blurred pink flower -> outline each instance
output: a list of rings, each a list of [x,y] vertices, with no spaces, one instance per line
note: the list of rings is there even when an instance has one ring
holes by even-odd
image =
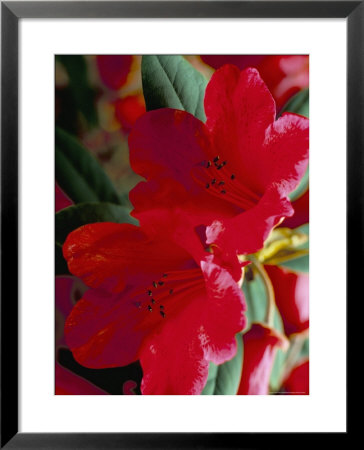
[[[289,99],[301,89],[308,87],[309,83],[309,55],[208,55],[201,55],[202,60],[213,68],[217,69],[226,64],[234,64],[242,70],[248,67],[255,67],[258,71],[271,92],[276,102],[278,112]]]

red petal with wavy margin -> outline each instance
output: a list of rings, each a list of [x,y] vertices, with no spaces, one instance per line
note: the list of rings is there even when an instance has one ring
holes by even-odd
[[[282,387],[283,391],[287,394],[296,395],[309,395],[309,362],[308,360],[301,363],[294,367],[288,376],[283,383]]]
[[[307,330],[309,327],[309,274],[296,273],[284,268],[270,265],[266,265],[265,268],[272,282],[275,294],[275,300],[283,321],[285,333],[287,336]]]
[[[242,375],[238,391],[238,395],[267,395],[269,392],[269,380],[277,348],[287,346],[288,342],[286,338],[278,333],[274,330],[262,324],[254,323],[249,331],[243,335],[244,349],[244,354]]]

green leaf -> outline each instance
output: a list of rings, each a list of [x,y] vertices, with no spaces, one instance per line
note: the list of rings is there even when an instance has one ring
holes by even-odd
[[[64,275],[70,275],[67,264],[63,256],[62,250],[62,246],[56,242],[55,247],[55,275],[59,276]]]
[[[238,334],[236,337],[237,343],[237,353],[234,358],[221,365],[216,365],[210,362],[209,369],[209,374],[207,382],[202,394],[203,395],[236,395],[240,383],[240,379],[243,359],[243,344],[242,335]]]
[[[280,387],[282,374],[284,368],[284,364],[286,359],[287,354],[286,350],[285,352],[280,349],[278,349],[276,353],[270,378],[270,387],[272,392],[278,392]],[[284,328],[282,319],[277,308],[275,308],[274,323],[274,328],[281,333],[284,334]]]
[[[308,358],[309,356],[309,338],[306,338],[306,339],[303,345],[298,359]]]
[[[285,112],[290,112],[294,113],[299,114],[308,118],[309,116],[309,88],[302,90],[292,97],[285,105],[281,111],[280,115]]]
[[[95,92],[89,84],[87,63],[83,55],[57,55],[56,58],[64,67],[69,77],[69,86],[76,108],[80,111],[91,126],[96,126],[98,121],[97,114],[95,107]]]
[[[71,206],[61,210],[55,216],[55,230],[56,243],[63,244],[68,234],[72,231],[83,225],[92,223],[101,222],[129,223],[138,224],[137,220],[130,216],[128,209],[122,206],[109,203],[82,203],[77,205]]]
[[[56,128],[55,141],[56,181],[65,192],[75,203],[88,202],[107,202],[120,204],[120,199],[110,180],[96,159],[79,143],[77,139],[60,128]]]
[[[293,271],[305,273],[309,273],[309,255],[305,255],[305,256],[282,263],[281,265]]]
[[[266,315],[268,298],[267,297],[267,293],[264,282],[260,274],[255,271],[253,273],[252,268],[248,266],[242,288],[243,290],[247,306],[246,316],[247,320],[247,324],[246,329],[249,329],[252,323],[257,322],[264,322]]]
[[[147,110],[152,110],[162,108],[171,108],[188,111],[202,121],[206,120],[203,102],[207,81],[203,75],[199,72],[185,59],[179,55],[145,55],[142,59],[142,77],[143,89]]]

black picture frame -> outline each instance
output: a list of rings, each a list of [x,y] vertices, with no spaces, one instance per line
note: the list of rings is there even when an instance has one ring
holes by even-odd
[[[347,18],[347,28],[347,193],[347,301],[361,292],[359,284],[363,271],[363,198],[364,100],[364,1],[227,1],[167,2],[163,1],[87,2],[57,2],[1,2],[1,47],[2,51],[1,108],[1,448],[14,449],[58,449],[75,448],[80,449],[113,448],[246,448],[271,447],[273,441],[278,438],[282,449],[293,440],[302,444],[311,442],[312,434],[306,433],[299,436],[295,433],[74,433],[18,433],[18,302],[18,175],[18,21],[22,18],[237,18]],[[349,414],[347,414],[347,433],[337,433],[336,442],[349,437]],[[327,436],[323,433],[315,433],[315,444],[319,445],[320,440],[327,442]],[[353,347],[348,344],[348,356]]]

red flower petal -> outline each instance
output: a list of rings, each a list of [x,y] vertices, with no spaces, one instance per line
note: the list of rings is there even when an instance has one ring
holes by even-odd
[[[265,268],[272,282],[275,294],[275,300],[284,324],[285,334],[289,336],[294,333],[298,333],[308,329],[309,325],[309,276],[306,274],[299,274],[277,266],[266,265]]]
[[[120,89],[125,83],[132,64],[132,55],[98,55],[96,58],[100,76],[104,84],[111,89],[116,90]]]
[[[185,248],[199,261],[204,257],[200,239],[196,233],[196,228],[212,221],[217,215],[221,217],[228,217],[239,211],[238,207],[222,199],[214,198],[206,191],[206,187],[197,183],[191,175],[192,169],[210,157],[211,150],[209,141],[204,124],[188,113],[170,109],[160,109],[146,114],[138,120],[129,136],[130,156],[131,165],[135,172],[145,177],[148,182],[140,182],[130,193],[130,199],[134,206],[132,215],[137,218],[144,229],[151,229],[170,234],[177,243]]]
[[[149,330],[142,329],[136,330],[137,325],[143,316],[131,296],[116,294],[112,295],[96,290],[89,290],[85,295],[74,307],[65,324],[65,331],[66,341],[71,350],[76,361],[85,367],[94,368],[100,368],[124,366],[129,364],[138,359],[138,352],[142,342]]]
[[[233,253],[246,254],[253,253],[263,247],[265,241],[273,227],[277,225],[282,218],[292,215],[293,211],[290,203],[286,198],[282,197],[275,187],[268,189],[258,204],[254,207],[232,218],[227,219],[215,220],[211,225],[206,228],[206,243],[217,245],[222,251]]]
[[[177,316],[170,320],[156,333],[148,337],[140,353],[140,360],[143,370],[143,378],[141,386],[142,394],[166,394],[183,395],[200,394],[207,380],[208,372],[208,361],[205,359],[198,333],[199,329],[199,314],[201,310],[201,301],[195,301]]]
[[[174,110],[159,110],[148,113],[138,120],[129,138],[132,168],[148,180],[134,187],[130,197],[135,208],[133,214],[145,228],[161,228],[170,233],[175,241],[184,246],[189,244],[184,237],[196,232],[203,244],[214,244],[220,247],[220,251],[230,254],[254,252],[260,248],[270,231],[284,217],[292,215],[293,211],[286,196],[297,184],[306,167],[308,155],[308,119],[288,113],[274,123],[275,111],[274,100],[256,70],[250,69],[240,72],[236,67],[226,66],[215,72],[206,90],[205,103],[207,118],[207,128],[199,121],[188,113]]]
[[[201,55],[202,60],[214,68],[217,69],[226,64],[234,64],[241,70],[250,66],[258,69],[261,76],[271,92],[276,102],[279,111],[289,99],[301,89],[308,87],[309,81],[309,55],[208,55]]]
[[[160,272],[159,277],[153,277],[153,273],[149,271],[148,254],[144,258],[140,257],[137,263],[137,267],[128,266],[129,271],[124,274],[126,286],[122,293],[112,294],[106,293],[96,289],[87,291],[83,299],[76,304],[66,322],[65,327],[66,340],[76,360],[84,366],[95,368],[124,366],[138,359],[138,352],[142,345],[144,338],[157,331],[178,316],[191,304],[198,302],[201,297],[206,297],[205,286],[201,270],[193,264],[191,268],[171,270],[171,266],[166,266],[166,273]],[[120,261],[119,270],[123,270],[122,264],[135,264],[132,259],[126,257],[124,261]],[[140,273],[140,278],[135,278],[134,271]],[[201,314],[196,314],[196,320],[201,320]],[[147,261],[146,268],[143,261]]]
[[[144,97],[141,95],[132,95],[122,98],[118,99],[114,102],[116,119],[117,119],[125,131],[129,131],[132,127],[138,118],[142,116],[146,112]]]
[[[217,215],[221,217],[230,217],[234,209],[226,202],[213,202],[215,207],[211,208],[211,196],[202,191],[199,195],[189,196],[182,186],[172,178],[160,178],[146,182],[140,182],[130,193],[130,200],[135,206],[132,215],[138,219],[141,226],[152,233],[159,232],[167,235],[192,255],[198,265],[206,256],[206,237],[204,224],[213,221]],[[236,259],[231,268],[238,280],[241,276],[241,271]]]
[[[282,225],[284,227],[292,228],[296,228],[304,224],[309,223],[309,189],[307,189],[305,193],[292,203],[294,210],[294,215],[291,217],[285,219]]]
[[[206,282],[207,294],[207,301],[203,309],[202,315],[203,327],[199,330],[203,344],[206,359],[216,364],[220,364],[233,358],[236,353],[236,342],[235,335],[239,332],[243,330],[246,324],[246,318],[244,314],[246,310],[246,303],[242,291],[229,272],[211,262],[202,262],[202,268]]]
[[[82,378],[64,368],[57,363],[56,362],[55,371],[55,395],[105,395],[107,393]]]
[[[87,291],[82,300],[77,302],[65,324],[66,341],[77,361],[86,367],[97,368],[121,366],[126,365],[140,358],[144,374],[143,393],[200,393],[206,381],[208,360],[220,363],[232,358],[236,351],[235,334],[245,326],[244,312],[246,308],[242,292],[228,272],[210,261],[202,262],[202,271],[186,252],[174,244],[157,237],[150,239],[137,227],[125,224],[98,223],[82,227],[69,235],[64,246],[64,254],[68,261],[70,269],[95,289]]]
[[[269,380],[277,348],[287,346],[288,342],[286,338],[275,331],[262,324],[255,323],[248,332],[243,335],[244,349],[244,354],[242,375],[238,391],[238,395],[267,395],[269,392]]]
[[[283,383],[282,388],[285,393],[295,395],[309,395],[309,361],[307,360],[293,368],[291,372],[288,376]]]
[[[258,67],[259,63],[260,63],[268,56],[264,55],[201,55],[201,59],[207,64],[216,69],[217,69],[227,64],[232,64],[236,66],[241,70],[242,70],[248,67]]]
[[[207,119],[206,125],[210,131],[217,155],[228,161],[238,179],[243,180],[244,184],[250,187],[252,191],[259,194],[263,192],[263,186],[256,183],[256,174],[259,170],[263,161],[257,153],[263,142],[266,128],[275,120],[275,105],[271,94],[256,70],[250,68],[241,72],[234,66],[226,65],[214,73],[206,89],[205,100],[205,108]]]
[[[302,89],[308,87],[309,83],[309,55],[271,55],[263,59],[257,67],[262,77],[267,84],[277,103],[277,108],[280,110],[290,98]]]
[[[190,171],[194,166],[207,158],[210,144],[204,124],[187,112],[170,109],[160,109],[147,113],[138,120],[129,136],[130,162],[134,171],[148,180],[161,176],[165,178],[172,178],[176,180],[191,194],[204,190],[190,177]]]
[[[119,292],[123,290],[127,281],[131,284],[151,283],[153,276],[161,275],[167,270],[182,268],[191,263],[190,255],[180,247],[166,240],[154,239],[142,232],[139,227],[128,224],[104,223],[96,223],[83,226],[69,234],[63,246],[63,254],[68,263],[69,271],[79,277],[89,286],[95,288],[101,288],[109,292]]]
[[[289,113],[284,113],[281,117],[267,128],[260,156],[263,158],[266,167],[265,172],[258,173],[264,183],[267,185],[274,183],[278,184],[282,194],[287,195],[297,187],[299,181],[305,173],[308,162],[309,132],[309,120],[301,116]]]

